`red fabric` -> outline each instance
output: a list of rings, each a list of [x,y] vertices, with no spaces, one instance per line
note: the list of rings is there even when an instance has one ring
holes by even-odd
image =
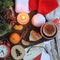
[[[39,0],[38,11],[38,13],[40,13],[44,15],[48,14],[49,13],[58,7],[58,3],[57,0]]]
[[[38,0],[29,0],[29,10],[31,11],[39,9],[38,8]]]
[[[38,56],[33,59],[35,60],[41,60],[41,54],[39,55]]]

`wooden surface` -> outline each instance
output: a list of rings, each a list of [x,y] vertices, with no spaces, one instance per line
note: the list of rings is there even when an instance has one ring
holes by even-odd
[[[24,26],[25,27],[23,31],[19,32],[19,31],[16,31],[12,29],[12,32],[11,33],[9,33],[4,36],[6,38],[9,40],[8,38],[9,38],[9,36],[12,32],[17,32],[17,33],[22,34],[27,29],[29,30],[25,37],[22,39],[29,41],[29,35],[30,35],[30,32],[31,30],[34,30],[40,33],[40,28],[35,27],[31,24],[31,21],[28,24]],[[42,38],[42,39],[36,42],[30,42],[30,43],[33,43],[33,45],[38,44],[44,41],[48,41],[45,38]],[[31,13],[28,14],[30,15],[30,18],[32,18],[32,16],[36,14],[36,11],[32,11]],[[11,55],[6,60],[15,60],[11,57]],[[21,44],[21,42],[19,43],[21,45],[25,48],[27,48]],[[15,46],[9,42],[11,44],[11,48],[12,48],[12,46]],[[4,60],[4,59],[0,59],[0,60]],[[30,19],[31,20],[31,19]],[[2,37],[3,38],[3,37]]]

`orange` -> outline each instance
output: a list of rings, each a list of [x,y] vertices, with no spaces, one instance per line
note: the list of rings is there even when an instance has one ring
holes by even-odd
[[[18,44],[20,42],[21,38],[21,36],[17,33],[13,33],[11,34],[9,39],[12,44]]]

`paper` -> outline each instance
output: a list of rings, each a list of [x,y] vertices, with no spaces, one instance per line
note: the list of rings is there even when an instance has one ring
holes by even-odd
[[[41,60],[50,60],[50,58],[49,54],[48,54],[43,51],[42,54]]]
[[[43,48],[38,47],[43,45],[42,44],[38,44],[34,46],[39,46],[37,47],[32,47],[28,53],[27,52],[30,47],[26,48],[25,51],[25,55],[23,59],[26,60],[32,60],[40,54],[42,53],[42,50]]]

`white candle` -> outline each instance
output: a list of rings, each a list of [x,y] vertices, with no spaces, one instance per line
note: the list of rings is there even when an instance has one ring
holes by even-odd
[[[22,12],[18,14],[17,18],[17,22],[20,24],[24,25],[28,23],[30,18],[28,14],[24,12]]]

